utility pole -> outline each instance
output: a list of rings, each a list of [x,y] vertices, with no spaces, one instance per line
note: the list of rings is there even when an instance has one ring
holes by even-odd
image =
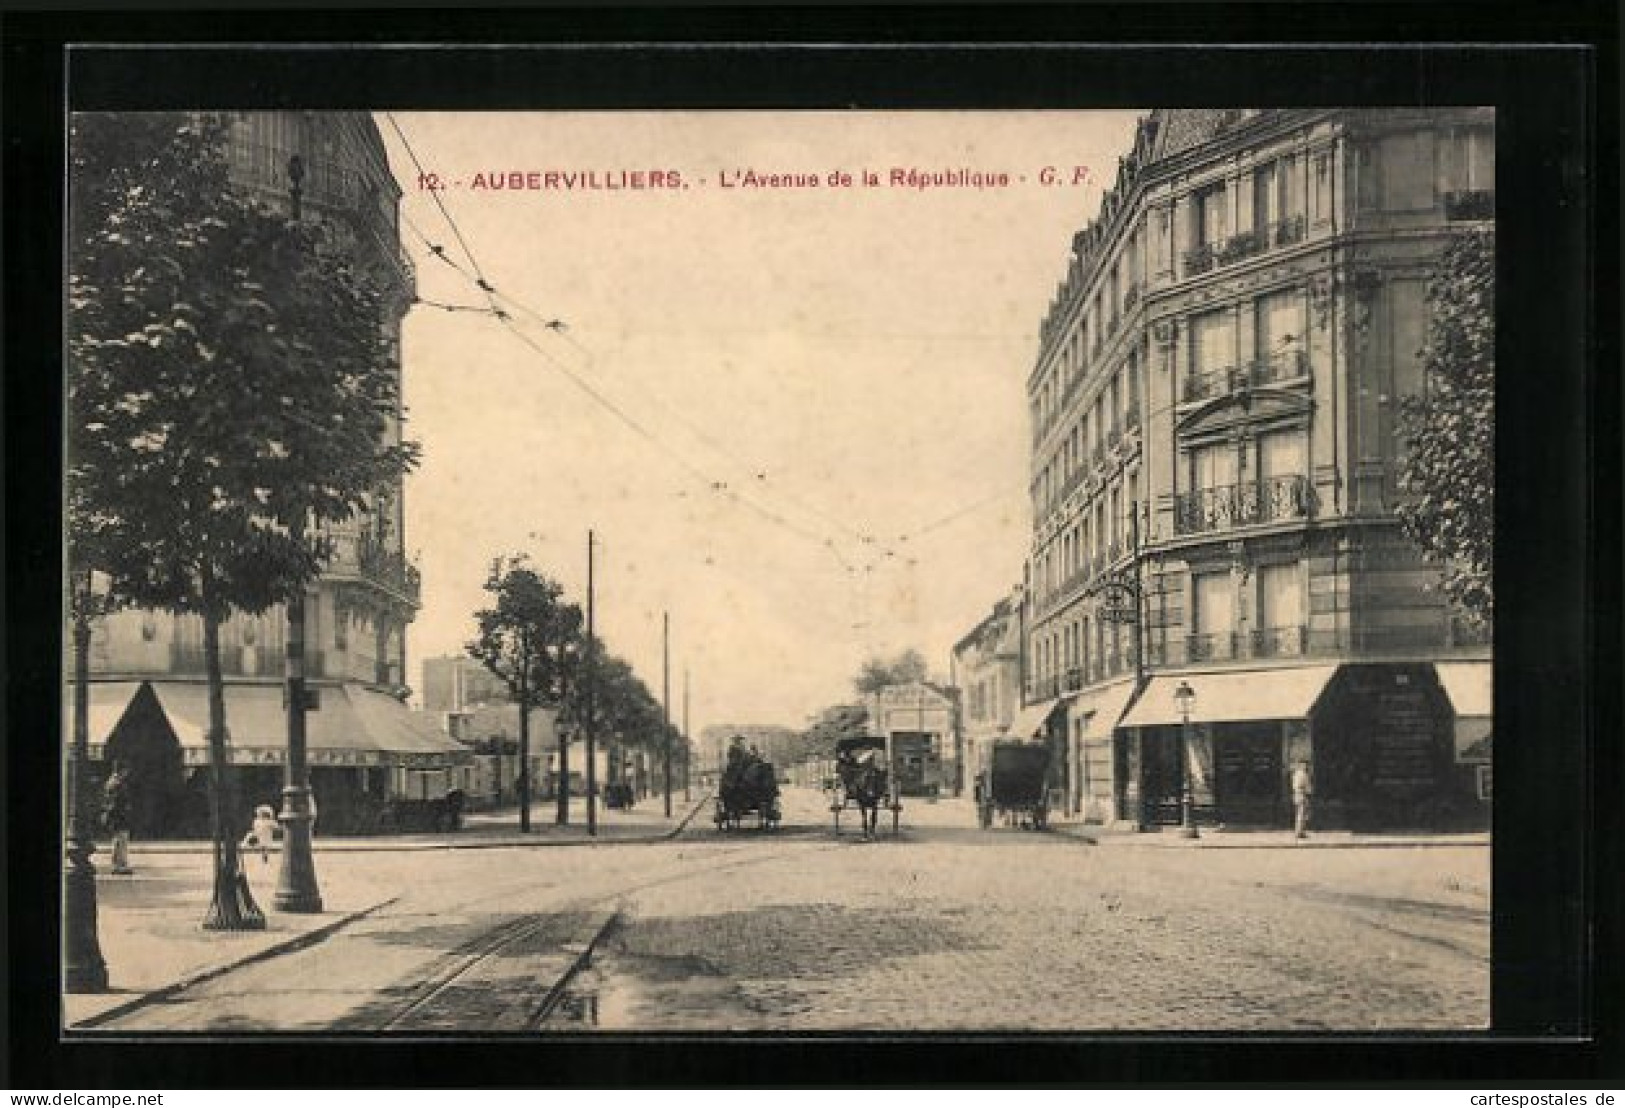
[[[278,910],[300,913],[321,913],[323,906],[314,866],[307,753],[306,712],[308,705],[305,657],[305,586],[301,582],[287,600],[287,638],[285,652],[287,719],[287,746],[282,810],[278,817],[284,829],[279,875],[273,903]],[[302,182],[304,175],[303,161],[295,154],[288,162],[292,222],[299,223],[302,218]],[[290,528],[296,541],[303,539],[304,513],[301,506]]]
[[[686,802],[691,799],[691,772],[690,767],[692,751],[692,742],[689,730],[690,671],[685,666],[684,677],[684,691],[682,732],[684,739],[683,768],[684,786],[684,798]]]
[[[671,758],[669,696],[669,612],[663,612],[663,691],[662,696],[663,728],[662,732],[663,742],[664,814],[669,819],[672,814]]]
[[[586,753],[585,780],[586,784],[587,828],[589,836],[596,836],[597,832],[594,703],[596,692],[594,621],[594,532],[589,528],[587,548],[587,655],[585,711]]]

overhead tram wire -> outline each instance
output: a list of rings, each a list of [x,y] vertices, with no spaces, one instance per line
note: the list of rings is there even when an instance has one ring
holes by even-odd
[[[709,490],[828,550],[845,570],[851,568],[827,537],[802,527],[770,509],[742,496],[724,481],[719,481],[665,442],[558,359],[538,344],[509,318],[502,320],[503,325],[520,341],[555,367],[579,388],[639,436],[673,459]]]
[[[609,410],[641,436],[678,461],[708,488],[824,547],[848,573],[853,567],[829,536],[815,533],[738,494],[724,481],[720,481],[694,464],[641,425],[552,354],[543,348],[517,327],[511,314],[498,307],[482,308],[477,306],[445,305],[433,301],[419,300],[426,305],[450,311],[462,311],[493,316],[536,353],[548,361],[599,404]],[[408,217],[403,215],[403,220],[422,242],[432,257],[439,259],[471,282],[478,280],[452,258]],[[491,295],[521,307],[526,313],[539,320],[545,317],[493,288]],[[842,525],[844,529],[860,540],[865,537]],[[579,343],[571,343],[592,357]],[[556,332],[551,320],[546,322],[550,330]],[[703,440],[706,436],[696,430],[696,435]],[[741,459],[735,462],[749,468]]]
[[[429,189],[431,198],[457,240],[474,271],[476,283],[493,301],[495,291],[486,279],[473,252],[440,196],[440,188]],[[385,111],[385,116],[401,142],[414,166],[419,171],[420,179],[427,175],[426,170],[392,112]]]
[[[486,288],[492,298],[503,301],[519,312],[530,317],[553,334],[577,349],[595,366],[597,361],[594,353],[571,336],[567,325],[561,320],[547,316],[507,293],[487,286],[480,286]],[[665,410],[701,442],[748,473],[754,474],[759,480],[769,480],[761,468],[740,457],[674,408],[667,405]],[[791,496],[781,489],[773,494],[786,503],[837,528],[859,542],[875,544],[878,540],[815,506]],[[432,254],[456,269],[467,279],[478,284],[480,279],[467,273],[445,254],[443,248],[434,243],[408,218],[403,216],[408,225],[423,241]],[[882,552],[895,558],[899,554],[881,544]],[[500,320],[505,315],[499,310],[496,314]]]

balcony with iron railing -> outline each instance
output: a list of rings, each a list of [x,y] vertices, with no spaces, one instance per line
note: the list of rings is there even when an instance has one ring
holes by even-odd
[[[1029,684],[1028,697],[1029,701],[1041,701],[1053,699],[1060,695],[1060,683],[1058,674],[1033,678]]]
[[[1307,628],[1301,625],[1256,628],[1249,631],[1248,642],[1250,656],[1258,658],[1291,657],[1301,656],[1306,652],[1307,638]]]
[[[384,543],[371,531],[341,531],[330,533],[335,545],[334,555],[327,567],[326,574],[331,577],[356,579],[380,588],[415,607],[421,604],[421,571],[405,553]]]
[[[1303,215],[1296,215],[1276,221],[1272,226],[1274,244],[1278,246],[1292,245],[1303,240],[1305,236],[1307,224],[1306,219]]]
[[[1205,370],[1193,369],[1184,379],[1181,395],[1182,402],[1194,402],[1237,393],[1261,386],[1302,378],[1309,374],[1308,356],[1301,350],[1286,350],[1252,360],[1244,365],[1219,367]]]
[[[1307,479],[1299,474],[1195,490],[1175,497],[1175,534],[1182,535],[1229,530],[1239,527],[1308,518],[1313,508],[1313,491]]]
[[[1183,255],[1184,271],[1186,275],[1194,276],[1253,257],[1272,248],[1292,245],[1303,241],[1307,232],[1307,221],[1304,215],[1298,214],[1260,225],[1257,229],[1236,233],[1225,238],[1203,243],[1185,251]]]
[[[1405,655],[1448,656],[1453,652],[1482,649],[1457,638],[1444,623],[1422,627],[1378,627],[1313,630],[1303,625],[1271,626],[1245,632],[1195,633],[1151,640],[1147,645],[1147,661],[1154,668],[1221,662],[1347,656],[1382,656]]]
[[[234,677],[279,677],[286,671],[286,653],[281,649],[261,649],[250,646],[222,644],[218,650],[222,676]],[[204,650],[199,643],[171,643],[169,653],[170,673],[201,676],[206,673]],[[326,655],[323,651],[307,649],[305,653],[305,672],[307,677],[322,678],[329,676]]]

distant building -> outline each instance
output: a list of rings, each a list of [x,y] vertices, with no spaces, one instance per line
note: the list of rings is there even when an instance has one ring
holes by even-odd
[[[479,661],[465,655],[448,655],[424,660],[421,690],[424,708],[433,712],[454,712],[478,706],[509,703],[510,695],[506,683]]]
[[[1033,532],[1025,583],[1025,705],[1011,729],[1058,739],[1073,800],[1090,818],[1144,826],[1178,822],[1182,789],[1189,781],[1199,822],[1286,827],[1292,763],[1312,762],[1319,824],[1363,827],[1440,822],[1453,811],[1481,817],[1471,785],[1491,714],[1489,637],[1430,588],[1438,576],[1398,527],[1401,402],[1422,392],[1427,285],[1435,260],[1455,231],[1494,220],[1495,117],[1489,108],[1155,111],[1143,121],[1094,222],[1075,236],[1066,274],[1042,324],[1039,355],[1029,377]],[[1175,690],[1191,690],[1189,750]]]
[[[953,690],[922,681],[882,687],[867,699],[871,731],[888,739],[897,784],[903,795],[959,795],[964,785],[963,754],[958,740],[957,703]]]
[[[306,674],[319,704],[307,714],[310,779],[319,806],[319,832],[366,829],[370,814],[388,798],[444,793],[467,752],[432,722],[407,710],[405,628],[419,609],[420,573],[405,553],[402,481],[397,479],[356,520],[327,528],[337,550],[325,573],[310,587],[306,604]],[[92,628],[90,746],[93,774],[117,759],[131,770],[137,836],[204,834],[209,826],[207,704],[201,617],[148,610],[122,610],[96,622]],[[302,218],[322,223],[386,292],[380,323],[398,375],[400,322],[415,297],[415,273],[400,248],[397,210],[400,194],[373,118],[365,112],[232,112],[226,152],[232,180],[264,203],[288,207],[291,159],[304,163]],[[287,735],[284,689],[286,613],[280,605],[260,615],[235,614],[220,626],[220,662],[224,677],[230,756],[243,804],[279,802]],[[401,438],[398,412],[385,432],[393,442]]]
[[[789,767],[802,759],[801,734],[788,726],[765,724],[714,724],[702,729],[696,753],[699,763],[695,770],[702,772],[719,772],[725,763],[728,746],[735,736],[743,737],[747,745],[754,745],[764,759],[772,763],[783,774],[788,775]]]
[[[975,773],[990,741],[1007,736],[1012,723],[1022,704],[1020,607],[1022,590],[1018,587],[995,604],[991,612],[953,647],[953,669],[960,707],[959,725],[967,777]]]

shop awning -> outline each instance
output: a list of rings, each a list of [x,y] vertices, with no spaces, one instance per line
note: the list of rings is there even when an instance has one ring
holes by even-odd
[[[1130,727],[1178,725],[1183,721],[1173,694],[1181,681],[1187,682],[1195,694],[1190,716],[1192,723],[1238,722],[1305,718],[1338,667],[1334,665],[1322,665],[1223,673],[1194,673],[1154,677],[1120,725]]]
[[[1015,715],[1008,732],[1008,737],[1014,739],[1031,739],[1045,726],[1056,709],[1072,698],[1062,697],[1040,702],[1023,708]]]
[[[307,746],[311,765],[401,765],[431,767],[463,759],[469,749],[442,732],[431,720],[413,715],[404,704],[385,694],[358,686],[319,686],[320,707],[305,713]],[[239,764],[279,764],[283,759],[287,741],[287,718],[282,685],[228,684],[225,689],[226,724],[231,762]],[[205,683],[152,682],[160,705],[179,739],[187,764],[207,763],[208,690]]]
[[[1123,716],[1124,711],[1132,697],[1136,684],[1132,679],[1104,689],[1094,694],[1087,705],[1090,709],[1083,732],[1084,741],[1109,741]]]
[[[1489,717],[1493,715],[1493,663],[1487,660],[1481,661],[1436,663],[1435,668],[1438,678],[1458,717]]]
[[[124,715],[140,686],[140,682],[93,682],[88,683],[87,731],[91,757],[98,758],[102,747]],[[74,724],[74,710],[75,690],[73,680],[64,683],[63,709],[61,729],[64,746],[72,741]]]

